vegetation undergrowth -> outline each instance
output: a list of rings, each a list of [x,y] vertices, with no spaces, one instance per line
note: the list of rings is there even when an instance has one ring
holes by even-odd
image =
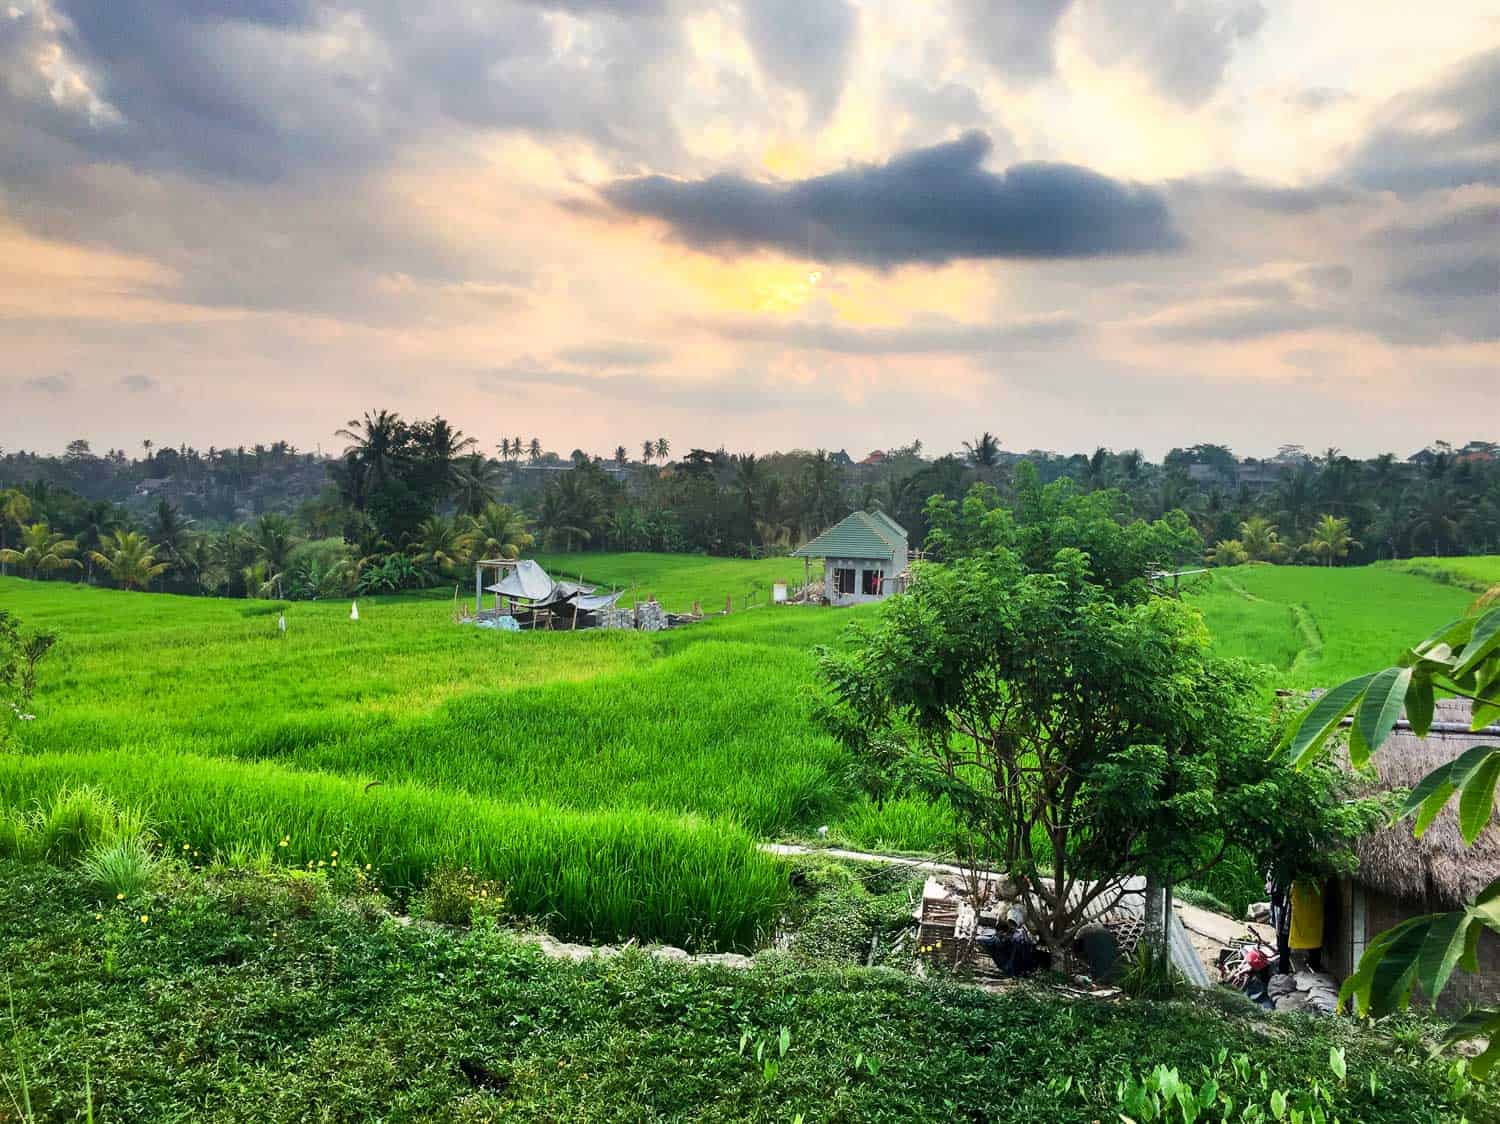
[[[638,952],[579,964],[551,960],[501,929],[395,924],[378,899],[328,872],[192,870],[174,862],[152,889],[122,902],[106,900],[78,869],[0,860],[0,968],[15,996],[15,1020],[0,1037],[0,1071],[12,1081],[23,1068],[37,1120],[80,1118],[90,1094],[96,1118],[126,1123],[210,1118],[223,1121],[486,1120],[943,1121],[1002,1118],[1072,1124],[1118,1118],[1131,1083],[1167,1067],[1198,1094],[1210,1079],[1241,1101],[1280,1092],[1294,1106],[1319,1082],[1326,1118],[1370,1124],[1493,1119],[1500,1104],[1449,1063],[1339,1020],[1230,1015],[1193,1001],[1101,1003],[1024,985],[1002,994],[916,981],[892,972],[800,966],[795,956],[762,955],[751,972],[663,963]],[[1329,1070],[1336,1049],[1345,1072]]]

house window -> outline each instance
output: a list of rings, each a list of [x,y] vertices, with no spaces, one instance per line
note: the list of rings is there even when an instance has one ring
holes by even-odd
[[[856,573],[854,569],[836,568],[834,572],[834,582],[835,592],[840,595],[852,595],[856,587]]]
[[[862,571],[862,593],[867,596],[880,596],[881,571],[867,569]]]

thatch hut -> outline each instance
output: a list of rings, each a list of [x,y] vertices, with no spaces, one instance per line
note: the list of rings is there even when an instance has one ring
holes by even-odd
[[[1459,831],[1455,807],[1451,802],[1419,840],[1413,836],[1411,820],[1401,821],[1362,839],[1356,847],[1360,866],[1353,877],[1339,880],[1325,899],[1325,948],[1331,970],[1340,975],[1350,974],[1371,938],[1411,916],[1460,908],[1500,875],[1500,828],[1493,819],[1471,847],[1465,845]],[[1500,726],[1471,732],[1471,710],[1467,700],[1439,700],[1432,729],[1424,739],[1416,736],[1404,719],[1373,759],[1379,789],[1410,789],[1434,769],[1479,744],[1492,744],[1500,751]],[[1455,973],[1438,1006],[1447,1011],[1460,1010],[1472,1003],[1500,1001],[1500,935],[1487,930],[1479,942],[1480,974]]]

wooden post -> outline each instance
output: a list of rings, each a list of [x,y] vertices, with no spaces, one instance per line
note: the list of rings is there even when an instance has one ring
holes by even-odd
[[[476,563],[475,576],[475,612],[477,617],[482,610],[482,579],[483,567],[481,563]]]

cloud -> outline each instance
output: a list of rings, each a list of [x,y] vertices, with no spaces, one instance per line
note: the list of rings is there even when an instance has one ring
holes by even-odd
[[[800,91],[806,99],[810,117],[815,124],[827,119],[837,104],[843,89],[858,28],[858,12],[845,0],[751,0],[741,6],[746,36],[763,71],[777,81]]]
[[[133,373],[121,377],[116,384],[122,389],[131,393],[144,393],[156,390],[160,385],[158,380],[151,376],[137,373]]]
[[[557,358],[566,364],[609,368],[651,366],[657,365],[670,360],[672,353],[669,349],[638,343],[616,341],[565,349],[557,353]]]
[[[1289,185],[1268,183],[1232,172],[1175,181],[1171,186],[1172,193],[1185,201],[1230,204],[1273,215],[1297,216],[1348,205],[1360,201],[1360,193],[1343,184],[1327,181],[1301,185]]]
[[[1293,303],[1267,303],[1260,305],[1191,313],[1153,322],[1149,326],[1151,334],[1157,339],[1174,343],[1197,342],[1237,342],[1257,339],[1280,334],[1336,325],[1340,319],[1328,312]]]
[[[955,0],[956,9],[964,35],[1003,77],[1020,83],[1050,76],[1055,68],[1054,40],[1058,24],[1073,0],[1013,0],[998,4],[985,0]]]
[[[1432,218],[1394,223],[1372,234],[1367,241],[1388,247],[1430,247],[1454,244],[1480,244],[1500,238],[1500,203],[1481,203],[1460,206]]]
[[[859,262],[876,266],[993,258],[1049,259],[1144,253],[1174,249],[1181,244],[1161,195],[1150,188],[1123,183],[1071,164],[1018,164],[997,175],[982,168],[991,143],[983,133],[971,132],[957,140],[902,154],[883,164],[862,166],[790,183],[763,183],[728,173],[690,182],[657,175],[616,181],[603,188],[604,198],[621,212],[664,220],[683,243],[723,254],[767,248],[815,260]]]
[[[1397,279],[1392,285],[1393,291],[1428,301],[1440,301],[1458,298],[1490,298],[1500,305],[1500,255],[1480,255],[1436,268],[1413,271]]]
[[[1044,348],[1078,339],[1087,333],[1087,325],[1072,316],[1059,315],[991,325],[945,323],[896,329],[876,328],[855,328],[842,325],[803,323],[790,324],[750,320],[714,325],[714,330],[723,337],[742,342],[775,344],[779,346],[866,356],[884,355],[991,354]]]
[[[1170,3],[1143,3],[1139,0],[1095,0],[1080,7],[1080,36],[1091,57],[1102,66],[1130,65],[1142,73],[1162,95],[1192,109],[1206,102],[1220,86],[1238,44],[1253,37],[1265,22],[1268,10],[1257,0],[1176,0]]]
[[[1353,153],[1346,170],[1349,177],[1364,187],[1410,194],[1471,184],[1500,184],[1500,47],[1470,58],[1427,87],[1398,96],[1385,105],[1376,124]]]
[[[1289,95],[1287,101],[1297,109],[1311,112],[1316,112],[1350,100],[1353,96],[1349,91],[1325,86],[1306,87]]]
[[[69,372],[59,372],[25,378],[21,381],[22,388],[29,391],[55,396],[59,396],[69,393],[72,389],[75,377]]]

